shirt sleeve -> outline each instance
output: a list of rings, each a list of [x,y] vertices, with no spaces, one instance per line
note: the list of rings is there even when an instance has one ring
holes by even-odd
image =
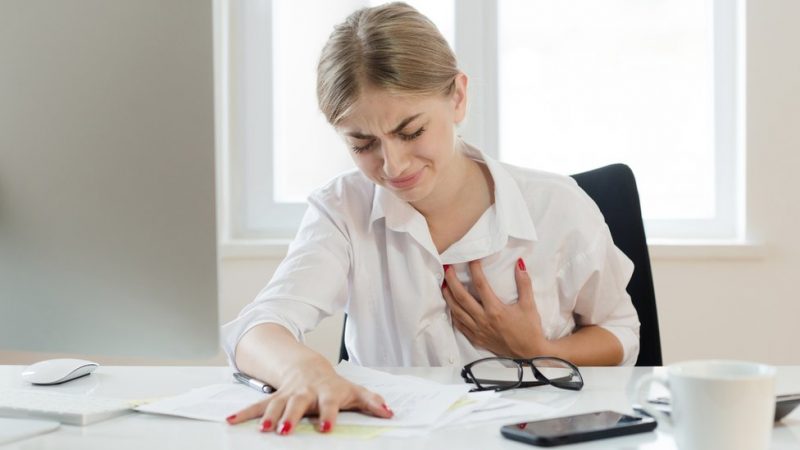
[[[634,365],[639,354],[639,319],[626,288],[633,272],[633,263],[614,244],[607,227],[604,223],[602,228],[585,252],[579,253],[560,271],[559,277],[562,293],[567,298],[574,299],[573,312],[577,326],[598,325],[615,335],[622,345],[624,353],[621,365]]]
[[[337,223],[318,200],[311,198],[295,239],[289,247],[287,255],[276,270],[272,279],[253,301],[242,310],[237,318],[222,327],[222,345],[231,366],[236,370],[235,353],[239,341],[245,333],[255,326],[265,323],[275,323],[283,326],[293,334],[298,341],[303,342],[305,333],[314,329],[321,320],[343,309],[347,299],[348,274],[352,259],[351,248],[345,227]]]

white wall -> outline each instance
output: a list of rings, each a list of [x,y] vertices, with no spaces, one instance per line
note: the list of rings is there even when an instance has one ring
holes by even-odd
[[[666,362],[699,357],[733,357],[760,360],[777,364],[800,364],[800,348],[797,344],[800,314],[798,283],[800,279],[800,241],[798,235],[800,220],[800,204],[795,197],[800,191],[800,178],[796,175],[800,164],[800,31],[797,25],[800,14],[800,3],[790,0],[750,0],[747,9],[747,210],[748,235],[751,239],[764,242],[764,257],[756,260],[699,261],[685,260],[653,261],[663,344]]]
[[[800,203],[795,197],[800,191],[800,29],[800,3],[792,0],[751,0],[748,5],[747,32],[747,221],[749,238],[764,244],[764,250],[754,257],[737,258],[695,256],[660,258],[661,251],[654,253],[653,266],[665,363],[692,358],[718,357],[751,359],[776,364],[800,364],[799,328],[800,310],[800,237]],[[271,255],[257,256],[227,257],[221,265],[221,312],[223,320],[232,319],[243,305],[249,302],[269,279],[281,257]],[[328,319],[308,337],[309,344],[334,360],[338,354],[342,317]],[[0,352],[0,363],[28,363],[51,355]],[[105,363],[139,362],[114,358],[96,358]],[[193,363],[224,363],[223,357],[210,360]]]

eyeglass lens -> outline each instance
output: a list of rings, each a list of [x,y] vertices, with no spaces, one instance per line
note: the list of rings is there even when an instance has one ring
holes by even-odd
[[[537,358],[532,362],[536,369],[524,363],[522,368],[514,359],[500,358],[494,358],[482,361],[472,366],[471,371],[474,377],[482,387],[504,387],[513,386],[521,382],[525,384],[545,384],[548,380],[555,386],[570,386],[580,382],[580,375],[568,364],[557,359],[545,358]],[[536,376],[536,370],[546,379],[541,378]]]

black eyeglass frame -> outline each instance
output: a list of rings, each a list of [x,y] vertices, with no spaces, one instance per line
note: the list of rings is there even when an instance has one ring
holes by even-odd
[[[549,356],[543,356],[527,359],[523,359],[503,357],[489,357],[480,359],[467,364],[461,369],[461,375],[465,382],[474,384],[477,386],[469,392],[487,391],[490,390],[497,391],[501,391],[545,385],[551,385],[557,388],[568,390],[578,391],[582,389],[584,385],[584,380],[577,366],[568,361],[561,358]],[[502,361],[510,361],[516,363],[518,376],[518,380],[516,384],[509,384],[503,385],[508,381],[478,379],[472,372],[472,367],[480,363],[491,360]],[[571,381],[573,377],[569,377],[569,380],[559,379],[548,379],[536,366],[536,361],[542,361],[544,360],[554,360],[570,368],[577,375],[578,381]],[[537,381],[523,381],[523,374],[524,366],[531,367],[532,372]],[[495,382],[492,386],[486,385],[491,382]]]

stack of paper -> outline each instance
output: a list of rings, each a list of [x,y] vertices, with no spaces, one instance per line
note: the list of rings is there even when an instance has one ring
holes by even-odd
[[[504,420],[510,421],[535,419],[552,412],[552,408],[541,404],[504,399],[493,391],[470,393],[471,384],[442,384],[416,377],[395,375],[342,362],[336,369],[339,374],[351,381],[381,395],[394,412],[392,419],[383,419],[355,412],[340,412],[336,420],[337,426],[343,425],[386,428],[387,434],[401,436],[424,433],[443,427]],[[222,422],[230,415],[256,402],[265,399],[267,395],[237,383],[206,386],[184,394],[140,406],[136,409],[141,412],[171,415],[196,419]]]

